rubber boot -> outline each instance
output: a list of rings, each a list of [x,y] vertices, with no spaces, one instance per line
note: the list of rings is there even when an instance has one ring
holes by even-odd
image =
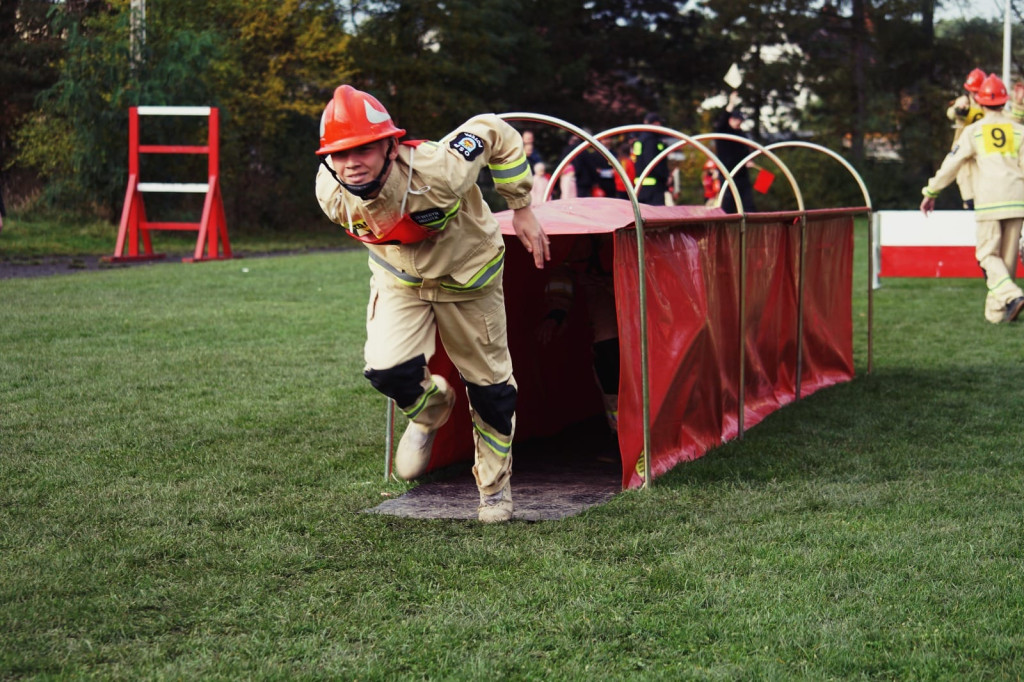
[[[429,464],[432,447],[437,432],[449,419],[456,400],[454,392],[444,378],[438,375],[431,375],[432,382],[425,395],[426,404],[409,423],[399,443],[394,460],[394,474],[400,479],[411,480],[423,475],[426,471]]]
[[[476,481],[480,497],[480,503],[478,509],[478,520],[483,523],[509,522],[513,515],[513,506],[510,480],[512,473],[511,435],[497,434],[474,413],[474,428],[475,462],[472,470]],[[512,422],[514,434],[514,416]]]
[[[482,523],[495,523],[506,522],[512,519],[513,513],[513,503],[510,479],[507,479],[504,486],[498,492],[488,495],[481,492],[480,497],[480,504],[478,508],[478,520]]]

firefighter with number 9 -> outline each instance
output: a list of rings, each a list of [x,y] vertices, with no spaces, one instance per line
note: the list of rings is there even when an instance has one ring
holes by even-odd
[[[1018,260],[1019,244],[1024,211],[1024,126],[1003,112],[1008,97],[1006,86],[995,74],[989,74],[981,84],[975,98],[985,111],[981,119],[965,127],[957,143],[922,192],[924,197],[919,208],[927,215],[934,209],[935,197],[956,179],[958,171],[967,164],[973,164],[974,208],[976,223],[976,258],[985,275],[988,291],[984,309],[985,318],[992,323],[1015,321],[1024,307],[1024,293],[1014,280]]]
[[[473,423],[475,451],[473,471],[479,491],[478,519],[484,523],[508,521],[512,517],[511,454],[517,393],[507,341],[502,275],[505,252],[498,222],[485,203],[476,181],[481,169],[489,168],[497,190],[512,210],[515,233],[540,269],[550,257],[548,238],[530,208],[532,177],[520,134],[496,115],[477,115],[438,142],[398,141],[405,135],[379,101],[371,95],[344,84],[336,89],[321,118],[316,198],[327,217],[368,247],[371,273],[364,374],[378,391],[393,399],[409,420],[395,455],[395,475],[407,480],[421,476],[427,469],[436,432],[448,420],[456,400],[453,388],[440,375],[432,375],[427,364],[435,351],[435,332],[466,385]]]

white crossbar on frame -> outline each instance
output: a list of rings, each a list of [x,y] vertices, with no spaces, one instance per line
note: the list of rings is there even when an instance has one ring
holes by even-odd
[[[209,189],[209,183],[138,183],[138,190],[142,192],[186,193],[206,193]]]
[[[211,107],[195,106],[139,106],[137,109],[139,115],[168,116],[209,116],[211,112]]]

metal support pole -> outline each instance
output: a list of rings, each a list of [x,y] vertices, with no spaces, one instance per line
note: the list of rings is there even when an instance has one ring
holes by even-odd
[[[798,279],[797,286],[798,306],[797,311],[796,352],[795,399],[800,401],[802,393],[803,343],[804,311],[804,289],[806,262],[805,256],[806,246],[806,236],[807,224],[806,213],[802,213],[800,217],[799,251],[798,256]]]
[[[874,267],[874,236],[871,228],[872,222],[872,212],[870,209],[867,213],[868,237],[868,243],[867,247],[868,255],[868,277],[867,288],[868,300],[867,305],[868,309],[867,314],[868,319],[867,340],[867,373],[871,374],[873,367],[873,346],[874,292],[874,288],[873,284],[875,276]]]
[[[871,226],[873,209],[871,199],[866,184],[853,166],[839,154],[825,147],[812,143],[800,141],[787,141],[769,145],[765,148],[773,150],[781,148],[792,147],[810,149],[825,154],[841,164],[850,174],[858,184],[865,202],[868,227],[868,280],[867,284],[868,290],[867,373],[871,374],[873,367],[873,321],[874,241]]]
[[[386,398],[386,420],[385,449],[386,449],[384,478],[385,482],[389,482],[391,478],[393,466],[393,449],[394,431],[395,409],[395,403],[391,398]]]
[[[1004,7],[1003,53],[1002,58],[1002,80],[1009,90],[1011,83],[1012,32],[1011,13],[1011,4],[1010,0],[1004,0]]]
[[[738,428],[737,437],[742,440],[744,433],[745,409],[745,352],[746,318],[746,214],[742,212],[739,229],[739,248],[740,252],[739,261],[739,314],[738,395],[738,409],[737,420]],[[746,210],[741,207],[741,211]]]

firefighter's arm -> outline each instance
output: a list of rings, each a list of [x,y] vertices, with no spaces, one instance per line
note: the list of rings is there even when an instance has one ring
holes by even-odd
[[[970,103],[968,99],[965,95],[961,95],[954,100],[947,109],[947,118],[951,121],[963,123],[970,109]]]
[[[535,266],[539,269],[543,269],[545,262],[550,260],[550,243],[548,238],[530,206],[526,205],[513,210],[513,227],[517,236],[527,251],[533,255]]]
[[[1011,104],[1011,115],[1016,121],[1024,123],[1024,82],[1019,81],[1014,84],[1013,91],[1013,96]]]
[[[955,181],[957,174],[962,165],[975,156],[972,135],[967,132],[973,132],[971,125],[960,137],[959,141],[944,159],[942,164],[936,173],[928,182],[922,193],[925,198],[935,199],[941,191]],[[922,201],[922,210],[924,210],[924,205]]]
[[[925,216],[934,210],[935,202],[935,198],[933,197],[925,196],[922,200],[920,205],[920,209]]]
[[[550,260],[549,240],[530,207],[533,176],[526,157],[521,134],[499,117],[492,114],[483,114],[472,118],[440,141],[447,155],[446,160],[450,188],[460,197],[476,182],[479,171],[485,166],[490,170],[496,189],[513,211],[513,227],[519,240],[533,257],[537,268],[542,269],[546,261]]]
[[[730,93],[728,101],[726,107],[726,111],[731,112],[738,106],[741,101],[741,98],[738,92],[734,90]]]
[[[480,171],[487,168],[491,174],[496,191],[506,200],[509,208],[516,209],[529,205],[533,181],[532,172],[526,157],[521,134],[498,116],[491,114],[474,116],[439,142],[446,149],[450,188],[460,197],[476,182]]]
[[[1017,158],[1017,164],[1020,169],[1024,170],[1024,144],[1018,149]],[[1024,123],[1024,121],[1021,122]]]

